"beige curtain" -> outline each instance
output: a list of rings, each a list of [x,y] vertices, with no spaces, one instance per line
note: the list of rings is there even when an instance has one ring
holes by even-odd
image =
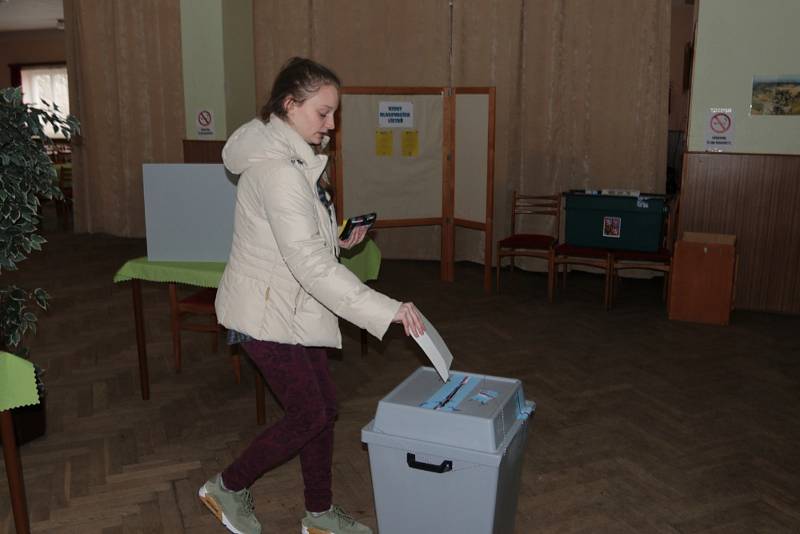
[[[521,112],[526,90],[522,84],[525,55],[522,46],[524,42],[526,0],[497,0],[486,2],[479,0],[463,0],[454,2],[453,17],[453,58],[451,68],[451,80],[453,86],[496,86],[494,202],[494,241],[507,233],[509,222],[506,190],[518,186],[522,146],[521,142],[526,132],[522,129]],[[459,227],[456,231],[456,260],[468,260],[483,263],[484,252],[484,233]]]
[[[82,124],[82,137],[77,140],[74,152],[74,175],[75,229],[79,232],[100,232],[123,236],[142,237],[145,233],[142,181],[142,162],[182,162],[182,139],[184,135],[184,115],[181,55],[179,0],[64,0],[71,108]]]
[[[296,55],[311,57],[333,68],[347,86],[447,86],[449,73],[449,10],[447,1],[425,1],[399,2],[391,0],[349,0],[345,2],[310,0],[302,3],[283,0],[254,0],[255,59],[257,94],[263,101],[269,92],[273,78],[287,58]],[[440,255],[440,235],[438,229],[432,228],[402,228],[379,231],[377,240],[385,258],[438,259]]]
[[[628,188],[651,192],[663,191],[665,176],[669,66],[670,0],[452,0],[397,2],[393,0],[254,0],[254,38],[257,96],[263,101],[280,66],[293,54],[313,57],[337,70],[346,85],[403,86],[493,86],[497,87],[495,177],[495,239],[508,232],[510,191],[557,192],[572,188]],[[179,0],[64,0],[73,111],[83,122],[84,134],[76,153],[76,230],[131,236],[144,236],[141,166],[142,162],[181,162],[184,114],[181,68]],[[438,258],[439,234],[426,228],[384,231],[380,238],[385,257]],[[482,257],[482,234],[460,229],[457,234],[457,257],[479,261]]]
[[[291,55],[308,55],[336,69],[346,85],[411,86],[495,86],[497,90],[495,172],[495,239],[509,231],[510,196],[512,190],[549,193],[575,188],[624,188],[663,193],[665,179],[669,69],[670,0],[454,0],[451,14],[448,0],[402,3],[385,0],[324,1],[254,0],[255,54],[257,94],[264,99],[281,64]],[[438,258],[439,234],[428,229],[398,229],[385,232],[378,238],[385,257]],[[483,239],[481,232],[460,229],[457,233],[457,258],[482,261]],[[523,226],[526,231],[547,229]]]
[[[521,154],[518,178],[507,185],[507,192],[515,187],[525,192],[558,192],[574,188],[609,188],[632,189],[648,192],[663,192],[665,187],[668,117],[670,2],[665,0],[621,0],[583,1],[541,0],[524,4],[525,38],[522,46],[524,57],[522,84],[525,95],[521,104]]]

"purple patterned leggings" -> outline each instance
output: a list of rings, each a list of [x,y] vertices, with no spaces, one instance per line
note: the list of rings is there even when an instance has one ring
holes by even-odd
[[[333,428],[337,411],[334,384],[328,367],[327,348],[315,348],[264,341],[247,341],[242,346],[259,369],[270,388],[281,404],[285,413],[283,418],[260,434],[248,447],[222,474],[225,488],[236,491],[250,486],[265,472],[285,462],[299,453],[305,489],[305,502],[307,511],[316,512],[328,510],[332,502],[331,475],[333,447]]]

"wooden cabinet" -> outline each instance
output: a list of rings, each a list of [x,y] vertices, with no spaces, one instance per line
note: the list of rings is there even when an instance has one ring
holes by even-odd
[[[731,235],[685,232],[681,240],[676,243],[674,253],[669,296],[669,319],[723,325],[728,325],[733,302],[736,261],[735,243],[736,237]]]

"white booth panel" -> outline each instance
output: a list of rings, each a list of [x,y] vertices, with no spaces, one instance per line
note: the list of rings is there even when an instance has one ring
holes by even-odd
[[[143,169],[147,254],[149,261],[194,261],[227,262],[232,240],[236,194],[235,177],[227,174],[222,164],[144,164]]]

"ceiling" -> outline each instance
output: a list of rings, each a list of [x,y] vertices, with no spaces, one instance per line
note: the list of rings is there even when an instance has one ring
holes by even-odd
[[[11,31],[46,29],[56,29],[58,25],[58,20],[63,18],[63,0],[0,0],[0,32]]]

